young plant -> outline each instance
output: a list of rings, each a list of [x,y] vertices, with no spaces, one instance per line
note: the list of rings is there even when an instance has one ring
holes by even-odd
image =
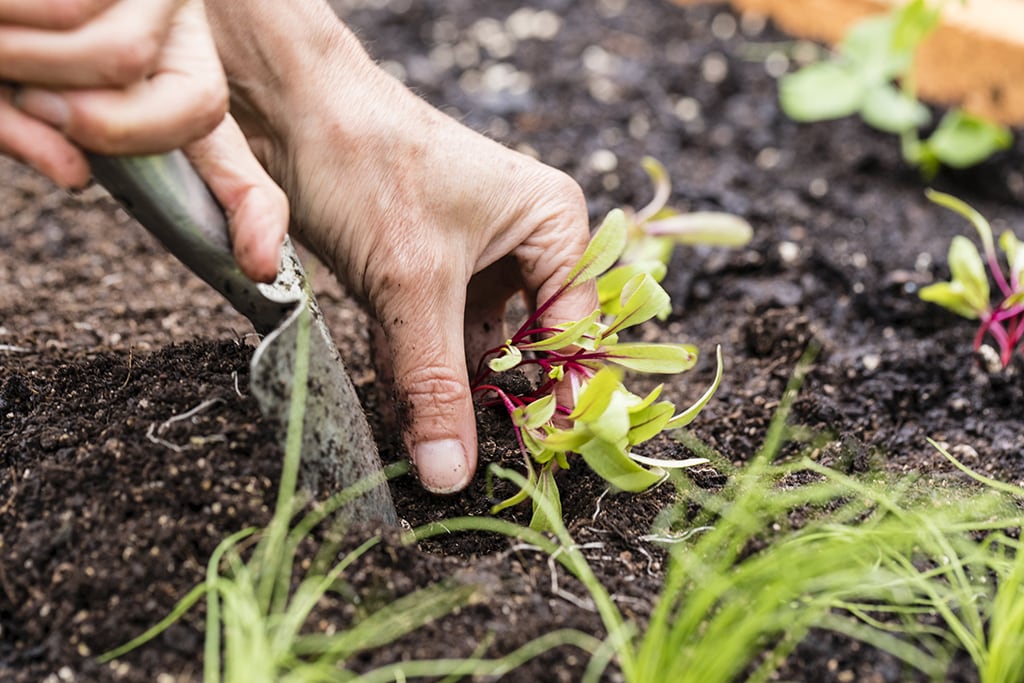
[[[392,465],[324,501],[293,524],[293,516],[300,503],[296,491],[307,391],[310,318],[308,311],[299,321],[293,386],[283,469],[273,519],[266,529],[247,528],[222,540],[209,559],[205,581],[194,587],[162,621],[128,643],[99,657],[100,662],[108,662],[152,640],[174,623],[204,597],[207,603],[203,672],[204,683],[298,682],[311,683],[345,681],[403,681],[412,676],[499,676],[551,648],[570,644],[592,653],[600,643],[593,637],[568,628],[542,635],[503,657],[401,661],[360,674],[346,664],[359,653],[383,646],[472,602],[480,587],[454,580],[437,583],[400,597],[346,628],[327,634],[310,627],[312,610],[330,593],[338,593],[346,570],[381,540],[379,536],[372,537],[350,552],[339,554],[338,540],[324,542],[304,575],[296,571],[299,549],[317,528],[347,506],[384,483],[386,478],[410,471],[407,461]],[[248,560],[243,560],[239,544],[258,533],[259,539]]]
[[[974,226],[983,245],[984,259],[970,239],[959,235],[953,238],[948,255],[951,280],[932,284],[921,289],[919,295],[921,299],[937,304],[965,318],[981,321],[974,338],[974,351],[979,350],[986,336],[991,336],[998,346],[1000,361],[1005,368],[1024,335],[1024,283],[1020,277],[1024,268],[1024,246],[1010,230],[1004,231],[999,239],[999,247],[1006,258],[1006,272],[998,256],[990,224],[980,213],[964,202],[950,195],[929,189],[926,193],[930,200],[960,214]],[[989,274],[996,287],[994,301],[989,279]]]
[[[626,222],[626,244],[616,266],[596,279],[602,312],[614,316],[620,308],[619,294],[625,283],[638,274],[646,272],[658,283],[664,278],[675,245],[738,247],[746,245],[752,237],[752,229],[746,221],[735,215],[719,212],[703,211],[682,213],[666,205],[671,193],[670,179],[666,169],[657,159],[648,156],[643,158],[642,165],[654,188],[654,195],[649,203],[637,211],[628,208],[624,210]],[[667,306],[657,314],[663,320],[671,311]]]
[[[582,682],[602,681],[607,665],[615,660],[626,683],[767,681],[814,627],[831,630],[890,653],[935,681],[944,680],[954,652],[961,646],[977,664],[983,683],[1019,682],[1024,668],[1021,628],[1024,624],[1024,556],[1017,536],[1024,519],[1020,508],[1024,490],[981,477],[954,463],[984,485],[980,491],[967,490],[957,494],[903,476],[900,481],[875,473],[855,479],[802,457],[779,463],[780,448],[793,432],[786,419],[796,394],[799,373],[787,389],[759,454],[720,491],[699,490],[678,477],[680,500],[666,512],[646,540],[667,545],[668,573],[646,625],[624,616],[545,495],[517,473],[492,466],[494,473],[525,488],[552,521],[553,538],[498,518],[467,517],[433,522],[412,532],[414,540],[469,530],[499,532],[548,554],[585,586],[604,624],[608,636],[589,663]],[[800,528],[789,528],[795,512],[805,521]],[[786,485],[797,477],[805,483]]]
[[[1003,126],[957,109],[948,112],[928,138],[921,140],[918,131],[931,122],[931,112],[917,98],[912,69],[914,52],[920,43],[938,24],[944,3],[931,5],[925,0],[912,0],[887,14],[862,20],[850,29],[833,59],[812,64],[780,79],[779,102],[788,117],[803,122],[835,119],[857,114],[874,128],[901,136],[902,153],[906,161],[919,167],[926,177],[933,177],[941,164],[956,168],[971,167],[1012,143],[1012,134]]]
[[[526,462],[528,478],[560,511],[555,471],[569,467],[571,454],[579,454],[592,469],[617,489],[638,493],[664,480],[667,469],[692,466],[703,459],[667,460],[649,458],[633,452],[635,447],[663,431],[683,427],[692,421],[717,390],[722,374],[722,356],[717,354],[718,367],[712,386],[692,405],[679,413],[670,401],[659,400],[662,389],[660,385],[644,396],[633,394],[623,384],[623,370],[676,375],[695,366],[698,350],[690,344],[661,344],[619,341],[620,332],[653,318],[668,305],[669,296],[648,272],[638,272],[620,284],[616,292],[618,304],[615,315],[603,316],[599,309],[583,319],[551,327],[538,322],[554,302],[571,289],[596,278],[618,260],[627,244],[630,224],[623,210],[613,210],[597,230],[580,261],[557,292],[537,308],[505,344],[484,354],[473,384],[474,393],[486,395],[506,408]],[[518,369],[538,373],[539,386],[520,392],[502,386],[494,376]],[[551,523],[535,504],[532,526],[545,529]],[[526,489],[495,507],[499,510],[527,499]]]

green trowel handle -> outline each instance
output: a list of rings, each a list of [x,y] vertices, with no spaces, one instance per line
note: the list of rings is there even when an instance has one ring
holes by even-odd
[[[218,291],[263,334],[273,330],[295,306],[295,301],[277,301],[267,297],[254,282],[241,272],[232,254],[226,220],[223,210],[183,153],[176,151],[161,155],[114,157],[90,155],[89,159],[95,178],[148,230],[172,253],[195,273]]]

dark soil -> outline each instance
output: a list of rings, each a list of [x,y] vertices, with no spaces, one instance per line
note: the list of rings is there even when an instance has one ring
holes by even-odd
[[[690,475],[697,485],[714,486],[756,451],[798,358],[813,340],[822,345],[795,408],[793,420],[834,437],[843,457],[869,459],[892,472],[958,478],[925,440],[946,441],[967,464],[1006,481],[1024,483],[1020,418],[1024,404],[1024,367],[1018,359],[1007,371],[988,373],[971,353],[972,326],[915,298],[917,287],[948,275],[944,263],[949,239],[968,229],[963,220],[926,202],[921,177],[902,163],[896,141],[853,120],[797,126],[780,114],[764,56],[793,46],[770,26],[714,6],[683,9],[657,0],[349,2],[341,9],[375,55],[430,100],[472,126],[569,172],[586,190],[595,224],[612,206],[645,204],[651,191],[638,161],[645,153],[658,157],[672,174],[676,207],[737,212],[754,224],[755,241],[742,250],[680,249],[665,282],[675,306],[667,323],[642,331],[650,339],[692,340],[704,351],[701,364],[666,389],[679,402],[696,397],[711,378],[714,346],[722,344],[728,366],[720,391],[694,429],[726,459]],[[194,611],[157,640],[108,666],[91,657],[132,637],[160,619],[198,581],[217,542],[240,528],[269,521],[282,454],[247,391],[247,363],[253,342],[249,324],[168,255],[97,189],[70,197],[16,164],[0,162],[0,681],[192,681],[201,678],[201,612]],[[414,657],[469,656],[484,638],[494,638],[486,654],[498,655],[557,627],[575,627],[601,636],[599,617],[553,592],[547,559],[497,538],[467,534],[403,548],[392,536],[347,575],[354,591],[393,597],[453,574],[488,587],[473,605],[362,659],[361,666]],[[672,496],[667,486],[643,496],[604,496],[596,478],[577,466],[561,480],[566,519],[580,543],[602,543],[587,555],[623,610],[643,620],[660,585],[664,570],[658,548],[639,539]],[[1024,226],[1022,144],[975,170],[943,174],[933,184],[972,203],[1000,229]],[[890,658],[837,637],[817,634],[784,665],[784,678],[803,681],[902,680],[908,673]],[[320,299],[374,424],[381,428],[365,319],[321,269]],[[491,502],[481,476],[468,493],[449,499],[430,498],[408,478],[393,483],[400,515],[412,525],[460,514],[484,514]],[[501,41],[502,22],[522,7],[546,8],[561,20],[556,39],[524,38],[513,50]],[[576,651],[564,649],[542,657],[510,680],[577,681],[585,659]],[[519,463],[505,424],[488,410],[480,410],[482,460]],[[582,597],[584,589],[561,576],[559,589]],[[684,448],[665,437],[655,447],[685,455]],[[384,458],[401,458],[400,447],[386,439]],[[963,665],[952,678],[972,681],[976,676]],[[361,541],[374,531],[358,527],[350,536]],[[508,517],[526,523],[529,511],[521,508]],[[202,405],[190,419],[166,421]]]

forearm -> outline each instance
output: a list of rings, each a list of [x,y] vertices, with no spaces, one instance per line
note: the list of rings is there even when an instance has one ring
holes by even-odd
[[[325,113],[320,100],[321,93],[345,94],[357,116],[367,104],[367,83],[379,80],[379,71],[356,37],[322,0],[207,0],[207,11],[232,92],[232,109],[250,137],[266,137],[278,145],[297,122],[314,126]]]

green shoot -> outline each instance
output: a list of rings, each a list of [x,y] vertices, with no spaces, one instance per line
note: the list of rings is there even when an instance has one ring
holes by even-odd
[[[941,165],[957,168],[971,167],[1012,144],[1012,135],[1006,127],[956,109],[947,113],[927,139],[921,139],[917,131],[931,123],[931,111],[917,99],[913,76],[913,57],[917,47],[938,26],[944,3],[931,4],[925,0],[912,0],[885,15],[866,19],[854,25],[840,45],[834,59],[809,65],[782,78],[779,85],[780,104],[787,115],[794,120],[804,122],[835,119],[857,114],[874,128],[900,136],[902,153],[906,161],[919,167],[926,178],[933,177]]]
[[[570,454],[580,455],[591,468],[617,489],[635,492],[646,490],[664,480],[667,470],[700,464],[702,459],[666,460],[647,458],[634,452],[634,448],[664,431],[687,426],[711,399],[721,381],[723,366],[721,351],[717,351],[717,371],[713,383],[694,404],[679,412],[669,400],[660,399],[661,385],[642,397],[631,392],[623,384],[624,371],[675,374],[691,369],[697,361],[697,348],[688,344],[660,344],[619,341],[621,332],[654,318],[668,306],[669,296],[649,273],[638,272],[618,286],[616,313],[603,316],[599,309],[581,320],[548,327],[538,322],[553,302],[570,289],[599,276],[617,261],[628,243],[630,223],[623,211],[614,209],[596,231],[581,260],[560,289],[537,309],[505,344],[484,354],[472,385],[476,393],[489,395],[507,410],[527,465],[528,477],[558,514],[559,497],[555,473],[570,466]],[[541,381],[536,388],[518,393],[502,387],[494,377],[517,368],[534,371]],[[549,528],[551,521],[535,501],[532,527]],[[522,492],[495,507],[495,511],[525,500],[526,494]]]
[[[1006,260],[1005,272],[996,250],[996,245],[990,224],[980,213],[964,202],[950,195],[928,189],[926,193],[930,200],[961,215],[973,225],[981,241],[984,256],[968,238],[959,235],[953,238],[947,256],[952,279],[926,286],[919,291],[920,299],[937,304],[964,318],[980,321],[974,340],[974,350],[978,351],[987,335],[997,343],[1002,367],[1008,365],[1024,334],[1024,284],[1020,275],[1024,266],[1024,246],[1012,231],[1004,231],[997,242]],[[989,274],[996,287],[997,300],[993,303]]]

